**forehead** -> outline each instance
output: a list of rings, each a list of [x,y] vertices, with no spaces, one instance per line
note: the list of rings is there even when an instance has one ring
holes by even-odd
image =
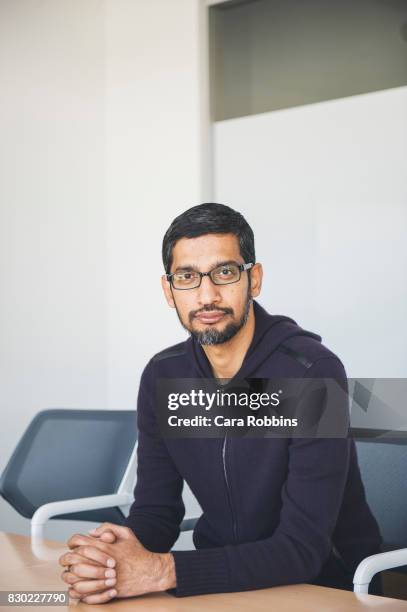
[[[171,268],[174,270],[179,267],[192,266],[202,270],[206,270],[220,262],[232,260],[239,262],[243,260],[240,254],[239,242],[237,236],[233,234],[206,234],[195,238],[183,238],[177,241],[173,249],[173,259]]]

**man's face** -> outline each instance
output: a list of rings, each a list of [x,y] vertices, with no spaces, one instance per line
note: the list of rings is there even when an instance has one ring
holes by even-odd
[[[249,315],[252,298],[257,296],[259,292],[258,276],[261,275],[261,267],[258,263],[253,269],[254,273],[254,288],[250,286],[248,273],[243,271],[238,282],[225,285],[215,285],[208,276],[203,277],[199,287],[186,290],[178,290],[173,288],[163,275],[162,281],[164,291],[169,305],[175,308],[181,323],[200,343],[205,345],[222,344],[234,336],[245,324]],[[196,238],[183,238],[177,241],[173,250],[173,260],[171,268],[171,273],[186,270],[194,270],[202,272],[207,272],[219,265],[228,262],[245,263],[241,256],[237,237],[232,234],[207,234]]]

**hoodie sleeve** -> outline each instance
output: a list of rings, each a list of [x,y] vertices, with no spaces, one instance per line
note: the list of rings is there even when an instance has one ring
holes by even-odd
[[[261,540],[217,548],[186,551],[172,551],[175,561],[177,585],[174,594],[178,596],[184,596],[218,592],[244,591],[281,585],[310,582],[318,576],[331,551],[331,538],[337,519],[343,496],[349,464],[351,438],[292,438],[289,447],[289,465],[288,474],[282,490],[282,507],[279,524],[271,537]],[[347,383],[345,371],[341,362],[335,357],[324,357],[315,362],[307,371],[305,378],[334,378],[346,391]]]
[[[158,434],[155,412],[151,404],[152,394],[148,387],[151,362],[145,369],[141,378],[137,407],[138,444],[137,451],[137,477],[134,493],[134,500],[124,524],[131,529],[146,548],[153,552],[168,552],[174,544],[180,534],[180,525],[185,513],[185,508],[182,498],[183,480],[172,460],[162,439]]]

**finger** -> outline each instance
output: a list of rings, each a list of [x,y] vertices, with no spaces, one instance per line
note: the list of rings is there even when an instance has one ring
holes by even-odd
[[[62,572],[61,576],[66,582],[70,582],[70,576],[73,575],[77,579],[89,578],[96,579],[103,579],[116,578],[116,571],[113,569],[107,569],[99,565],[92,565],[85,563],[80,563],[71,565],[69,571]]]
[[[117,538],[117,536],[111,531],[105,531],[99,537],[97,536],[93,536],[104,542],[111,543],[112,543],[116,542]]]
[[[86,597],[90,596],[94,596],[94,595],[107,593],[113,589],[102,589],[99,591],[89,594],[83,594],[78,592],[75,588],[75,586],[71,586],[68,590],[70,597],[83,601]],[[116,588],[114,588],[115,592],[117,592]]]
[[[115,559],[95,546],[85,545],[87,546],[80,546],[75,549],[75,553],[83,556],[89,559],[97,562],[104,566],[111,568],[115,567],[116,563]]]
[[[110,531],[105,531],[107,532],[102,533],[100,537],[100,540],[105,541],[103,542],[113,543],[117,541],[117,537],[114,533]]]
[[[71,571],[77,576],[83,578],[103,579],[116,578],[116,570],[112,568],[107,569],[101,566],[89,565],[85,563],[75,564],[76,565],[71,566]]]
[[[80,599],[81,595],[74,590],[76,589],[71,588],[67,591],[69,592],[69,596],[74,599]]]
[[[116,583],[116,579],[110,579],[106,580],[81,580],[75,583],[74,589],[80,594],[82,598],[83,595],[93,594],[97,592],[101,592],[112,587],[113,586],[112,582]],[[108,582],[110,584],[105,584]]]
[[[118,525],[111,523],[106,523],[101,524],[100,526],[94,529],[89,531],[89,534],[98,536],[102,533],[108,530],[112,531],[116,536],[126,539],[130,537],[132,533],[131,529],[127,527]]]
[[[61,578],[65,583],[69,585],[73,585],[77,582],[81,580],[82,580],[82,578],[78,578],[74,573],[67,571],[61,573]]]
[[[105,549],[105,545],[97,538],[89,536],[82,534],[75,534],[71,536],[67,542],[68,548],[76,548],[76,547],[90,544],[95,546],[99,546],[103,550]]]
[[[80,599],[81,601],[87,604],[98,604],[107,602],[116,597],[118,591],[114,590],[109,590],[102,593],[86,596]]]
[[[92,560],[78,553],[74,550],[66,553],[62,555],[59,559],[59,564],[64,567],[84,562],[90,565],[94,565],[98,567],[102,566],[106,567],[104,563],[102,564],[94,560]]]

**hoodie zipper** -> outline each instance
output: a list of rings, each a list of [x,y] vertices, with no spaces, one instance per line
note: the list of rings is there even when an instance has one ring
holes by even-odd
[[[229,506],[230,511],[232,519],[232,523],[234,540],[237,541],[237,527],[232,505],[230,489],[227,475],[226,460],[227,433],[226,433],[223,441],[222,450],[222,456],[223,470],[226,487]]]

